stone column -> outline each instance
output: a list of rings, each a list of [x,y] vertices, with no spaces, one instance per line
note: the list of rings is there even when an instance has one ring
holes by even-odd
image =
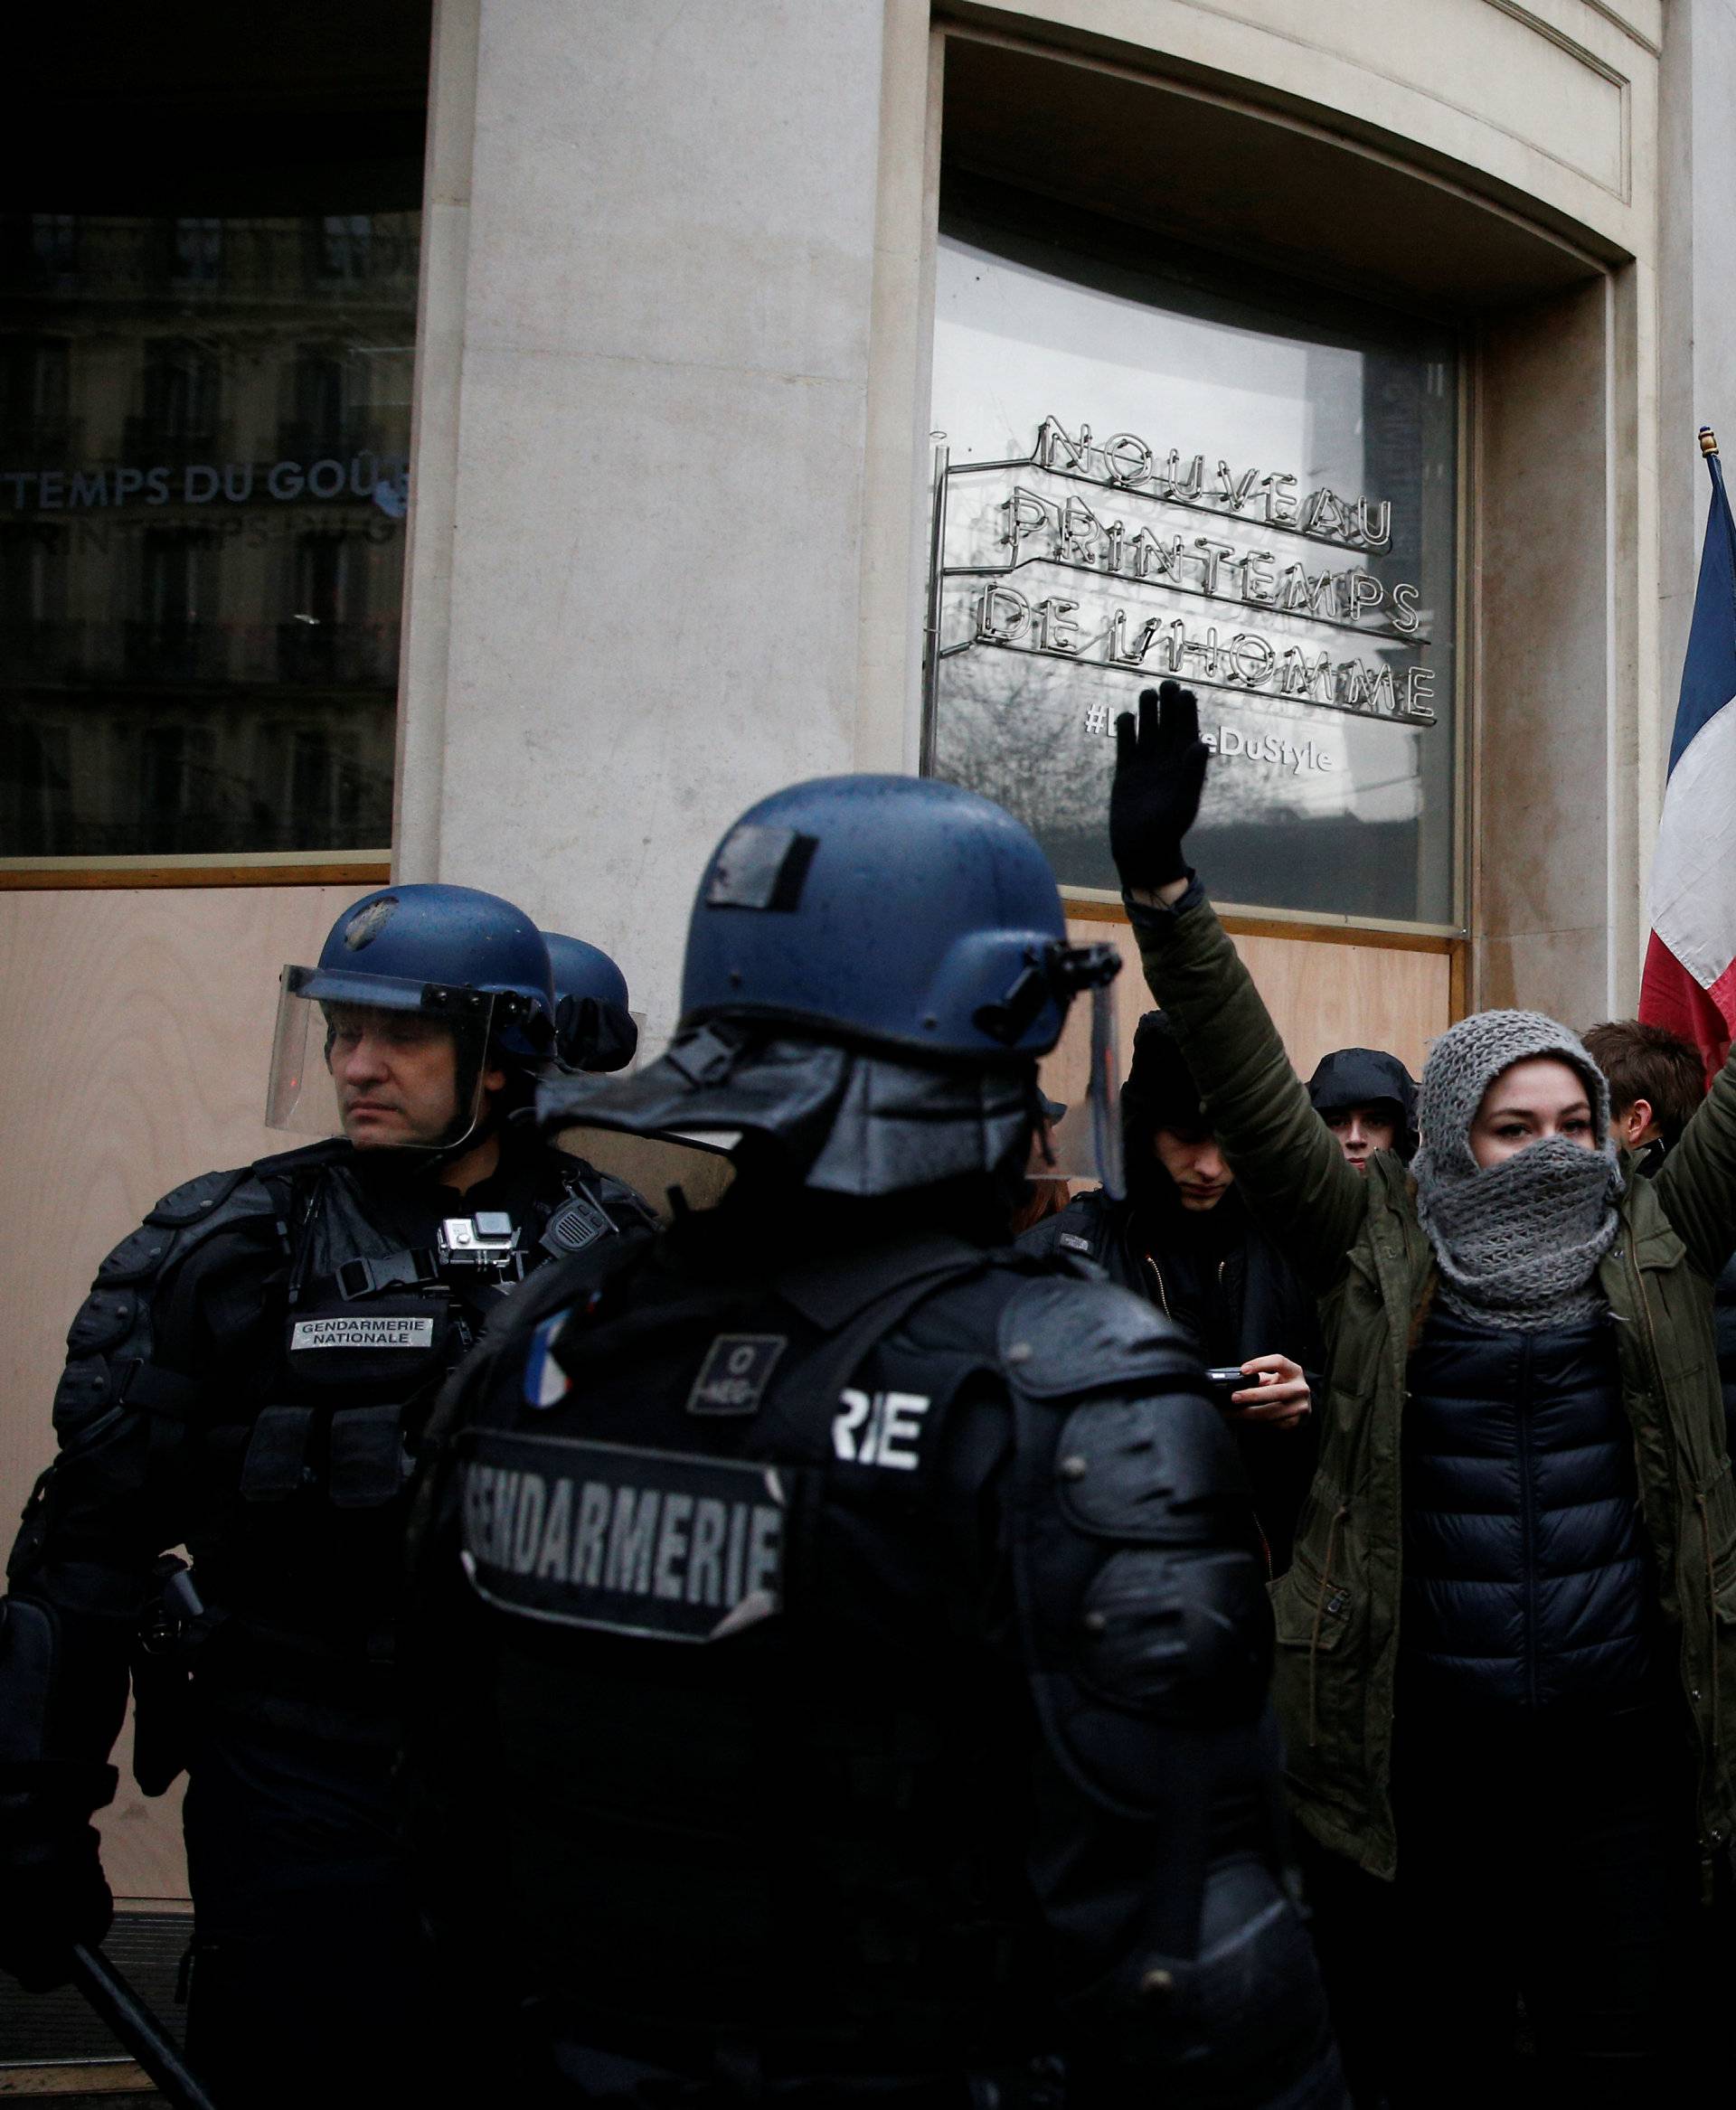
[[[657,1043],[673,1021],[686,914],[703,859],[730,818],[780,783],[852,768],[855,758],[863,460],[880,146],[882,0],[441,0],[437,9],[399,789],[399,872],[489,887],[617,955]]]

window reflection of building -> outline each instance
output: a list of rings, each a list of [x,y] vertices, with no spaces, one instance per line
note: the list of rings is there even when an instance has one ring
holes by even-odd
[[[0,339],[0,452],[8,463],[54,458],[67,451],[71,438],[67,415],[70,344],[66,338],[22,334]]]
[[[222,363],[214,345],[172,337],[146,341],[142,371],[143,413],[137,420],[129,420],[126,433],[127,451],[137,458],[156,457],[167,449],[212,447],[218,440],[222,385]]]
[[[18,214],[0,222],[0,856],[211,853],[382,848],[389,841],[419,214],[402,212],[269,217]]]
[[[1447,927],[1456,901],[1453,721],[1456,381],[1453,339],[1442,331],[1170,244],[1122,241],[1112,223],[957,177],[938,243],[932,420],[948,445],[927,767],[1008,805],[1038,835],[1066,886],[1112,890],[1116,881],[1100,822],[1114,752],[1109,730],[1143,684],[1176,673],[1199,691],[1203,736],[1218,751],[1196,834],[1223,900],[1251,907]],[[1425,710],[1411,716],[1412,675]]]

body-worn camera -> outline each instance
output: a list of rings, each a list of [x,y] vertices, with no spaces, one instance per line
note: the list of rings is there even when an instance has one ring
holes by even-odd
[[[505,1211],[480,1211],[472,1216],[443,1219],[436,1232],[433,1246],[378,1257],[354,1257],[339,1265],[335,1278],[340,1294],[348,1301],[400,1289],[414,1291],[461,1282],[506,1287],[524,1280],[528,1258],[519,1248],[519,1232]]]
[[[519,1232],[505,1211],[479,1211],[475,1216],[444,1219],[436,1236],[436,1251],[440,1272],[473,1269],[507,1282],[521,1281],[525,1271],[524,1253],[519,1248]]]

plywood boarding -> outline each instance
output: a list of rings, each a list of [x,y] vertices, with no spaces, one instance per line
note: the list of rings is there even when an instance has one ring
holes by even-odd
[[[201,1172],[291,1144],[260,1123],[279,965],[309,957],[354,886],[0,893],[0,1532],[5,1533],[52,1447],[48,1409],[62,1358],[64,1333],[100,1259],[162,1192]],[[169,1900],[184,1895],[176,1794],[148,1804],[132,1787],[123,1750],[121,1793],[102,1821],[110,1883],[124,1897]]]
[[[1239,950],[1276,1022],[1293,1062],[1305,1078],[1326,1052],[1348,1044],[1383,1048],[1396,1053],[1419,1075],[1429,1041],[1450,1023],[1450,962],[1448,954],[1265,936],[1238,937]],[[1152,1006],[1130,928],[1123,921],[1078,919],[1069,924],[1072,936],[1081,942],[1114,941],[1125,962],[1115,985],[1123,1065],[1130,1056],[1134,1031],[1140,1014]],[[1043,1066],[1044,1088],[1070,1105],[1083,1096],[1089,1064],[1089,1006],[1076,1003],[1061,1043]]]

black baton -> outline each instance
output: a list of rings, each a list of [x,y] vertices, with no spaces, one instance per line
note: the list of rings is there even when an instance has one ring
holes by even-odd
[[[176,2110],[217,2110],[211,2096],[188,2067],[180,2051],[151,2010],[99,1948],[80,1943],[71,1946],[72,1979],[92,2008]]]

